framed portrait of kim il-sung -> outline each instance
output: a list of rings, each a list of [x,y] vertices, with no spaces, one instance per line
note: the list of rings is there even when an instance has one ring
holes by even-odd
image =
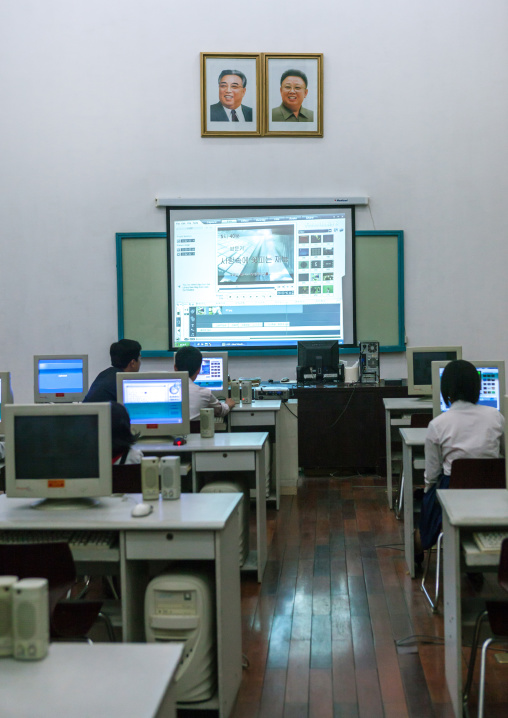
[[[261,62],[261,53],[201,53],[201,136],[259,136],[261,132],[261,92],[260,88]]]
[[[264,96],[264,136],[323,136],[323,54],[264,54],[264,75],[265,79]]]

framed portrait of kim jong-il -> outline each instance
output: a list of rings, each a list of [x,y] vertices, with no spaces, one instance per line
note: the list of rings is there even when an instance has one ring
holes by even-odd
[[[260,88],[261,64],[261,53],[201,53],[201,136],[259,136],[261,132],[261,92]]]
[[[312,136],[323,137],[323,54],[264,54],[264,75],[265,79],[264,96],[264,136]]]

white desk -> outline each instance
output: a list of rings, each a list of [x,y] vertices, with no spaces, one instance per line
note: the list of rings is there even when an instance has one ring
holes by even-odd
[[[261,582],[267,559],[266,494],[266,462],[265,457],[267,432],[246,432],[230,433],[225,432],[215,434],[213,438],[204,439],[198,434],[187,435],[187,443],[182,446],[174,446],[172,441],[166,440],[145,442],[141,441],[135,445],[146,455],[191,455],[193,491],[200,491],[199,473],[208,471],[229,472],[238,472],[242,471],[255,472],[256,504],[256,551],[250,551],[242,570],[247,571],[257,570],[258,582]]]
[[[437,495],[443,509],[443,544],[444,558],[443,569],[445,578],[444,587],[445,668],[447,684],[456,718],[462,718],[462,616],[461,593],[461,542],[471,530],[506,530],[508,526],[508,490],[438,490]],[[483,561],[469,561],[469,566],[475,570],[487,567],[487,562],[491,565],[498,565],[499,556],[482,557]]]
[[[187,568],[193,561],[208,562],[215,578],[218,688],[217,695],[209,701],[199,704],[199,709],[217,709],[221,718],[229,716],[240,684],[242,672],[240,582],[238,555],[238,525],[236,508],[240,500],[240,494],[182,494],[181,500],[152,502],[155,508],[151,515],[133,519],[130,514],[133,504],[141,500],[141,495],[102,498],[98,507],[89,509],[42,511],[31,508],[31,499],[9,499],[4,495],[0,496],[0,525],[3,530],[48,530],[69,529],[97,531],[105,530],[118,532],[118,549],[113,549],[110,556],[95,558],[96,562],[103,562],[106,571],[111,574],[116,567],[120,575],[123,642],[144,642],[144,597],[146,586],[153,577],[166,570],[170,561],[183,562]],[[90,715],[107,715],[107,712],[92,713]]]
[[[229,430],[240,428],[244,431],[248,428],[273,427],[271,467],[272,484],[274,488],[273,497],[278,511],[280,504],[280,484],[281,470],[280,466],[282,451],[280,436],[280,424],[279,420],[281,405],[281,400],[254,400],[249,404],[238,403],[229,413]],[[269,497],[272,498],[272,490]]]
[[[180,659],[182,644],[155,645],[127,644],[104,644],[52,643],[47,658],[40,661],[30,662],[17,661],[11,658],[2,658],[0,664],[0,679],[1,713],[4,718],[36,716],[40,718],[54,718],[58,716],[71,716],[75,718],[86,718],[104,716],[111,718],[172,718],[176,717],[173,678]]]
[[[393,462],[402,458],[400,455],[392,451],[392,428],[410,427],[410,415],[414,413],[432,413],[432,401],[415,397],[403,397],[399,398],[386,398],[382,400],[385,408],[386,445],[387,483],[387,490],[389,507],[393,509]]]
[[[414,455],[415,450],[422,449],[425,443],[425,439],[427,431],[427,428],[400,428],[400,434],[402,439],[403,457],[404,489],[404,534],[405,556],[411,578],[415,578],[414,547],[414,513],[413,490],[413,468],[424,468],[424,461],[422,458],[415,460]]]

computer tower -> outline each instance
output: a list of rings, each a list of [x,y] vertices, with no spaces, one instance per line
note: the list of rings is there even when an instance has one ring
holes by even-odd
[[[174,574],[166,573],[155,578],[148,584],[145,594],[145,629],[147,642],[176,642],[185,643],[181,661],[175,676],[176,700],[181,703],[192,703],[206,701],[212,698],[216,691],[217,679],[215,608],[213,578],[203,573],[197,574],[180,572]]]
[[[201,490],[201,493],[243,493],[242,499],[237,508],[237,512],[239,524],[239,556],[240,566],[243,566],[248,557],[249,549],[249,502],[240,483],[223,481],[207,483]]]
[[[0,656],[8,656],[13,654],[13,634],[12,617],[13,611],[12,604],[13,588],[19,578],[15,576],[4,575],[0,577]]]
[[[12,589],[13,593],[13,622],[14,658],[22,660],[38,660],[44,658],[48,652],[49,642],[49,612],[48,581],[44,578],[26,578],[17,582]]]
[[[360,379],[361,383],[377,383],[379,380],[379,341],[360,341],[360,355],[359,359]]]

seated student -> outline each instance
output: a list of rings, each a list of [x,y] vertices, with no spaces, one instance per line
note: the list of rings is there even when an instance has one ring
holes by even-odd
[[[438,416],[429,423],[425,444],[425,491],[422,503],[420,527],[421,548],[426,549],[434,545],[440,530],[441,512],[436,493],[436,488],[448,488],[453,460],[460,458],[497,458],[504,453],[504,417],[496,408],[478,405],[481,385],[481,379],[476,368],[470,363],[464,360],[456,360],[447,364],[443,372],[441,382],[441,392],[444,402],[451,408]]]
[[[186,346],[179,349],[174,358],[174,367],[175,371],[184,371],[189,373],[189,398],[190,420],[192,421],[200,418],[200,410],[203,408],[214,408],[214,415],[224,417],[235,404],[234,399],[228,398],[223,402],[219,401],[212,393],[210,389],[197,386],[194,382],[200,371],[202,360],[202,353],[195,347]]]
[[[124,405],[116,402],[111,402],[111,419],[112,441],[112,464],[140,464],[143,456],[142,452],[133,446],[139,436],[132,434],[129,414]]]
[[[108,402],[117,400],[116,374],[119,372],[138,372],[140,367],[141,359],[140,360],[141,346],[136,340],[122,339],[110,345],[110,353],[112,366],[100,373],[93,382],[83,401],[86,402]]]

